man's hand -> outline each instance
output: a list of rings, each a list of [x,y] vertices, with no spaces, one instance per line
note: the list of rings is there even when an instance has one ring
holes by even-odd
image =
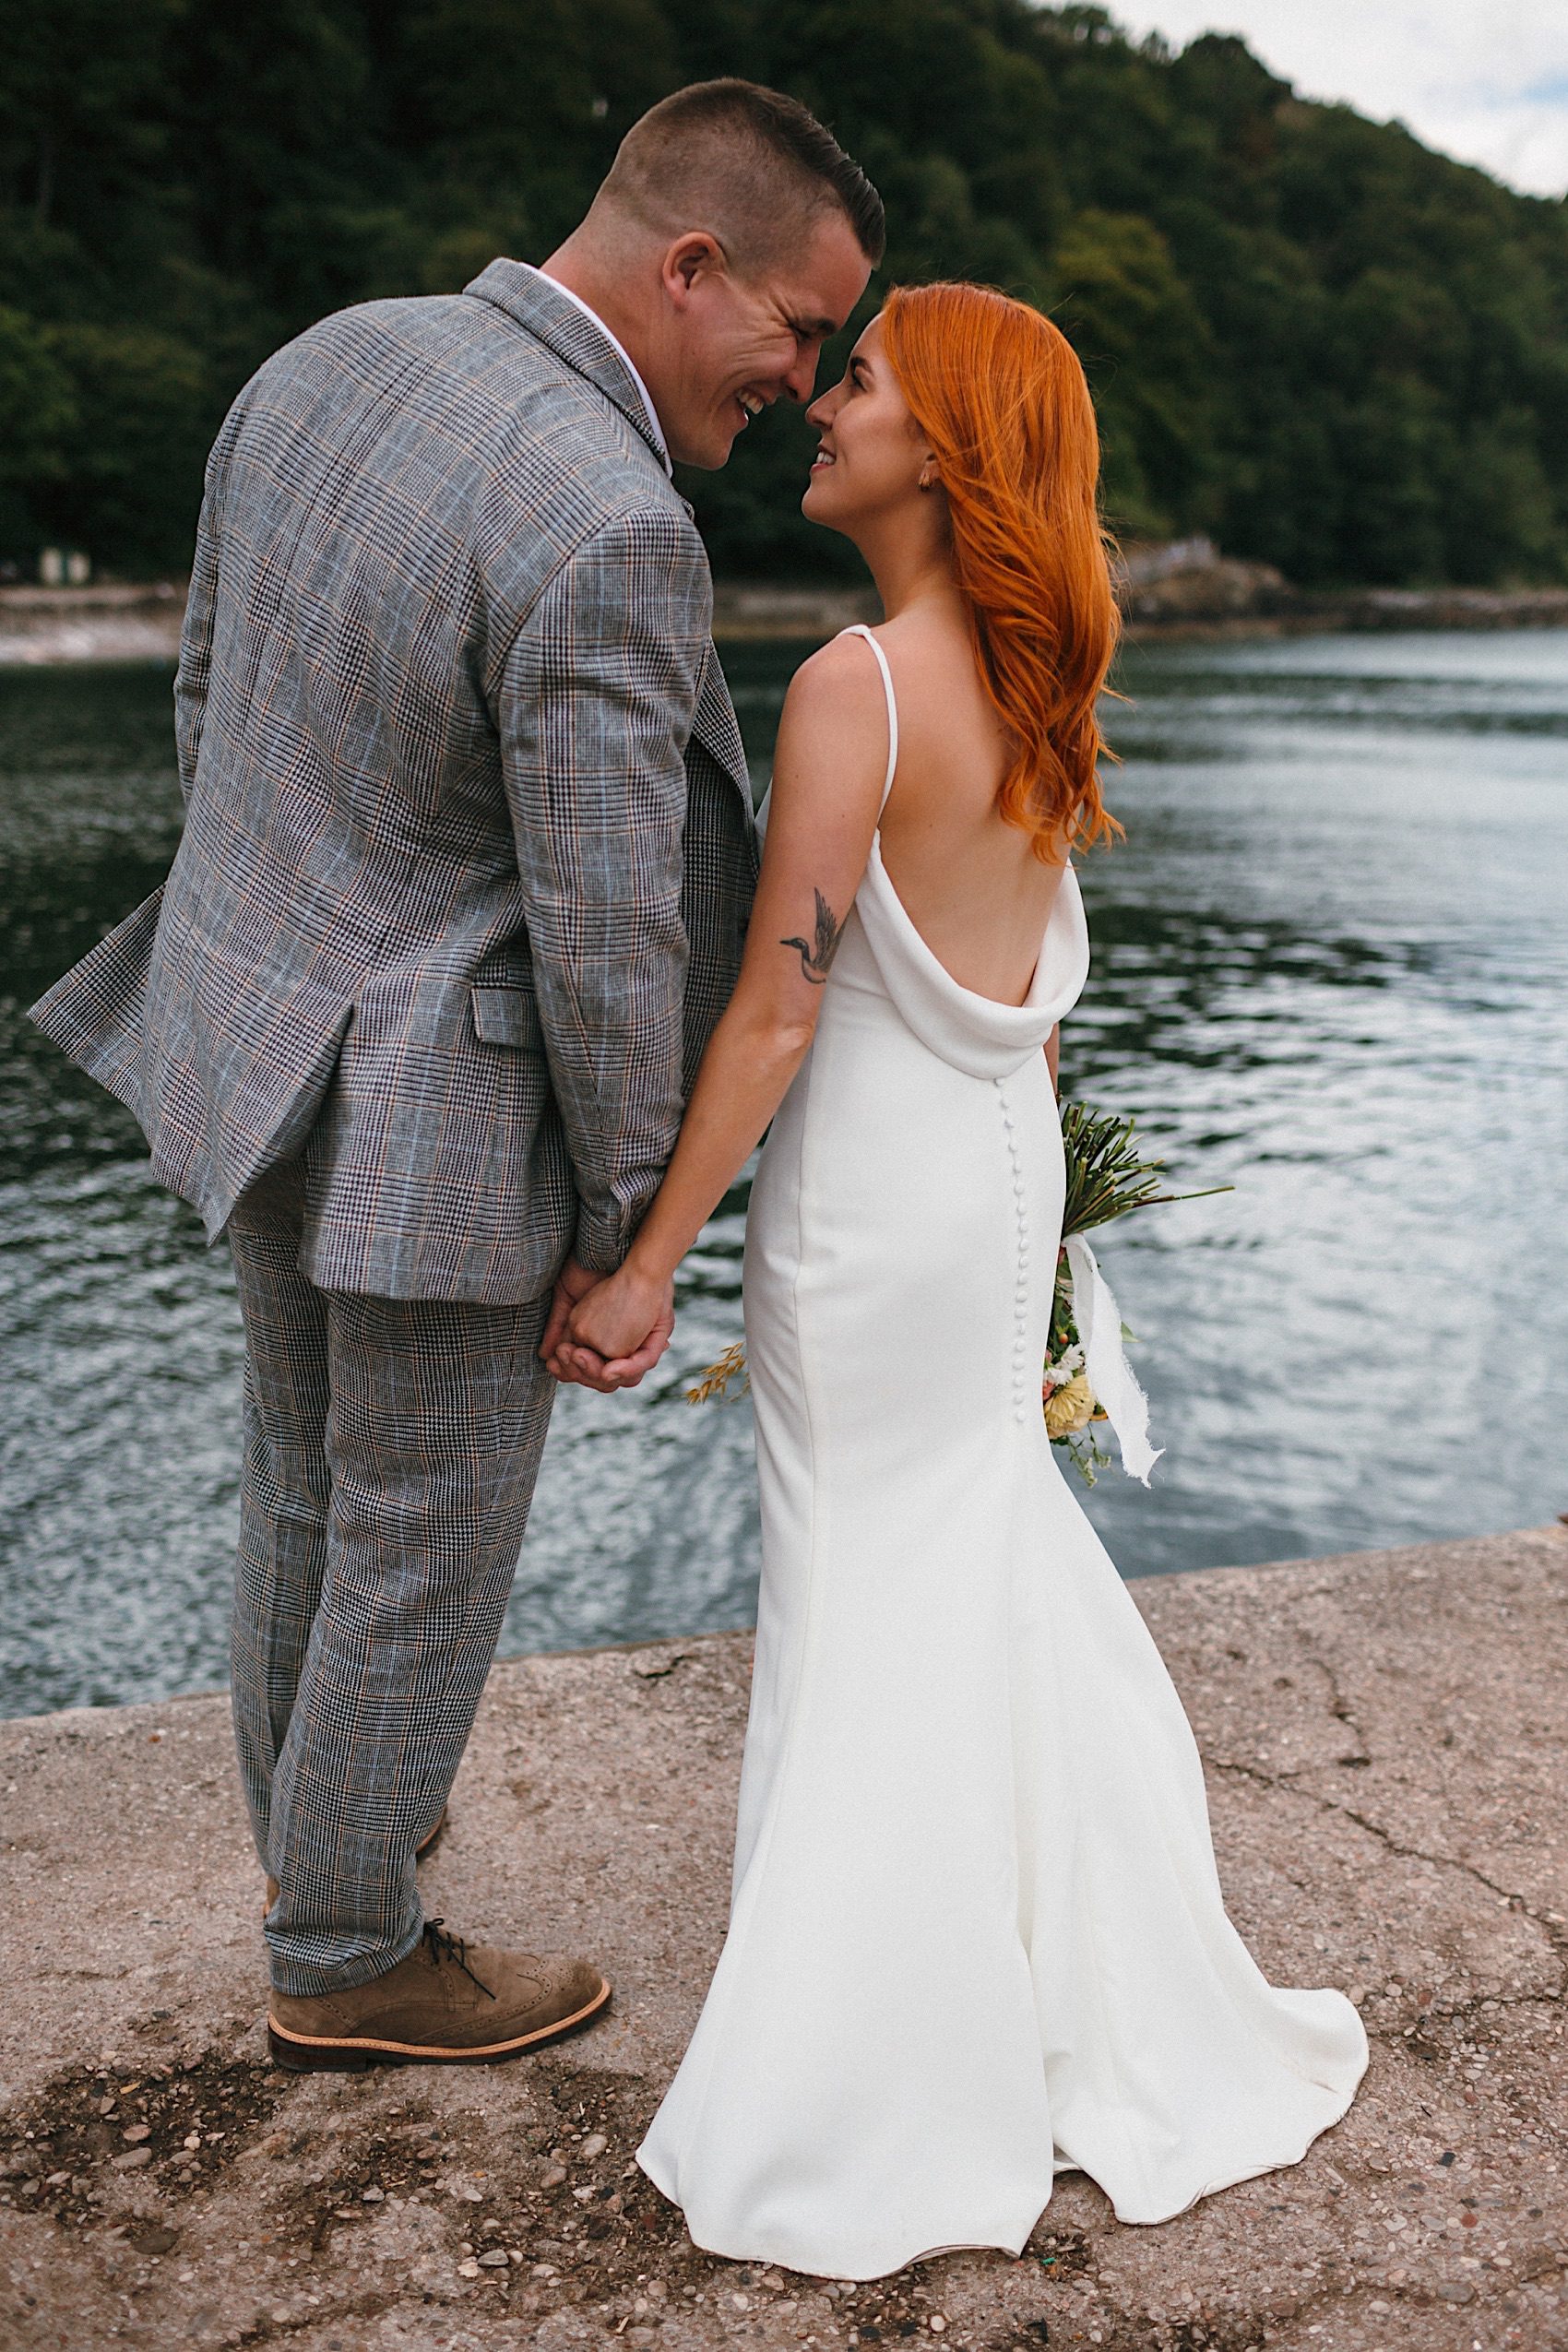
[[[612,1277],[600,1275],[569,1259],[559,1277],[539,1353],[555,1378],[608,1394],[636,1385],[664,1352],[673,1328],[672,1286],[639,1283],[624,1270]],[[577,1309],[594,1294],[590,1323],[579,1328],[575,1320]]]
[[[556,1356],[575,1377],[588,1379],[591,1385],[634,1387],[665,1351],[674,1324],[672,1283],[669,1277],[649,1276],[630,1260],[617,1273],[598,1285],[574,1306],[565,1333],[557,1345]]]
[[[605,1277],[580,1265],[575,1258],[568,1258],[556,1279],[551,1311],[539,1348],[540,1357],[548,1362],[555,1351],[575,1305]]]
[[[602,1360],[593,1359],[588,1349],[574,1349],[569,1360],[561,1348],[574,1307],[607,1277],[580,1265],[575,1259],[568,1259],[557,1278],[549,1318],[538,1350],[541,1359],[557,1381],[592,1386],[601,1393],[613,1393],[619,1384],[604,1379]]]

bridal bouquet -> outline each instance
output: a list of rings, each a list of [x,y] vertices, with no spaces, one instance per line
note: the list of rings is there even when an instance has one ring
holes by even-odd
[[[1126,1360],[1123,1343],[1132,1338],[1086,1237],[1087,1231],[1146,1206],[1206,1196],[1205,1193],[1172,1194],[1161,1190],[1164,1161],[1142,1158],[1134,1145],[1134,1122],[1093,1111],[1080,1103],[1064,1102],[1060,1109],[1066,1178],[1063,1228],[1042,1386],[1043,1409],[1050,1441],[1066,1453],[1088,1485],[1111,1457],[1099,1443],[1096,1423],[1107,1423],[1116,1433],[1124,1470],[1145,1482],[1159,1453],[1148,1442],[1146,1400]]]
[[[1084,1480],[1092,1485],[1111,1456],[1099,1442],[1096,1424],[1106,1424],[1117,1436],[1124,1470],[1145,1482],[1160,1452],[1148,1444],[1146,1400],[1126,1361],[1123,1342],[1132,1338],[1086,1237],[1088,1231],[1144,1207],[1207,1196],[1231,1187],[1213,1187],[1203,1193],[1174,1194],[1162,1191],[1164,1162],[1142,1158],[1134,1146],[1134,1123],[1064,1101],[1060,1108],[1066,1177],[1062,1241],[1056,1271],[1047,1357],[1042,1374],[1042,1406],[1050,1441],[1069,1455]],[[699,1403],[725,1396],[731,1382],[745,1380],[744,1344],[735,1343],[686,1392],[687,1401]]]

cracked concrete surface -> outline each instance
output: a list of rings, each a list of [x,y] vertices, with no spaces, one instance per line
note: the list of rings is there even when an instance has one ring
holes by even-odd
[[[741,1634],[512,1662],[496,1669],[454,1798],[452,1829],[423,1874],[428,1907],[469,1933],[592,1950],[617,1980],[617,2006],[590,2034],[516,2067],[285,2079],[266,2065],[256,1898],[220,1698],[0,1725],[0,1823],[7,1859],[0,2073],[0,2343],[10,2352],[288,2343],[299,2352],[561,2352],[581,2346],[858,2347],[923,2339],[983,2352],[1098,2345],[1117,2352],[1568,2352],[1568,2092],[1562,2020],[1568,1936],[1568,1531],[1556,1528],[1396,1552],[1148,1581],[1134,1587],[1186,1701],[1206,1758],[1220,1867],[1233,1916],[1277,1981],[1341,1984],[1361,2003],[1374,2054],[1359,2102],[1298,2168],[1233,2188],[1158,2229],[1122,2227],[1089,2182],[1064,2177],[1025,2253],[945,2256],[874,2286],[846,2287],[708,2259],[628,2160],[691,2026],[721,1934],[750,1642]]]

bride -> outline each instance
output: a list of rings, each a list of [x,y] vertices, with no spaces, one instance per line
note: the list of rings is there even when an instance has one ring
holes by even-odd
[[[1224,2186],[1296,2160],[1348,2108],[1367,2060],[1359,2014],[1338,1991],[1272,1989],[1224,1914],[1194,1740],[1150,1634],[1056,1466],[1039,1399],[1064,1186],[1054,1081],[1057,1027],[1085,984],[1088,942],[1071,855],[1115,830],[1099,794],[1096,704],[1115,641],[1088,391],[1070,346],[1038,312],[983,288],[948,283],[894,292],[810,419],[821,438],[802,510],[855,542],[873,573],[886,621],[835,638],[800,669],[783,710],[757,897],[740,984],[703,1062],[673,1161],[624,1266],[577,1304],[552,1369],[612,1385],[642,1342],[670,1329],[674,1269],[770,1122],[750,1205],[743,1292],[762,1503],[763,1583],[727,1942],[686,2055],[638,2155],[707,2251],[860,2280],[954,2247],[1022,2248],[1063,2168],[1088,2173],[1127,2222],[1158,2223]]]

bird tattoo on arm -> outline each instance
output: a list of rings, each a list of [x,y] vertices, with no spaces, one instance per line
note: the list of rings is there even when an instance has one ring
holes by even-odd
[[[781,939],[780,944],[800,952],[803,977],[813,985],[824,985],[839,943],[842,932],[820,889],[814,892],[815,906],[815,932],[814,948],[802,938]]]

